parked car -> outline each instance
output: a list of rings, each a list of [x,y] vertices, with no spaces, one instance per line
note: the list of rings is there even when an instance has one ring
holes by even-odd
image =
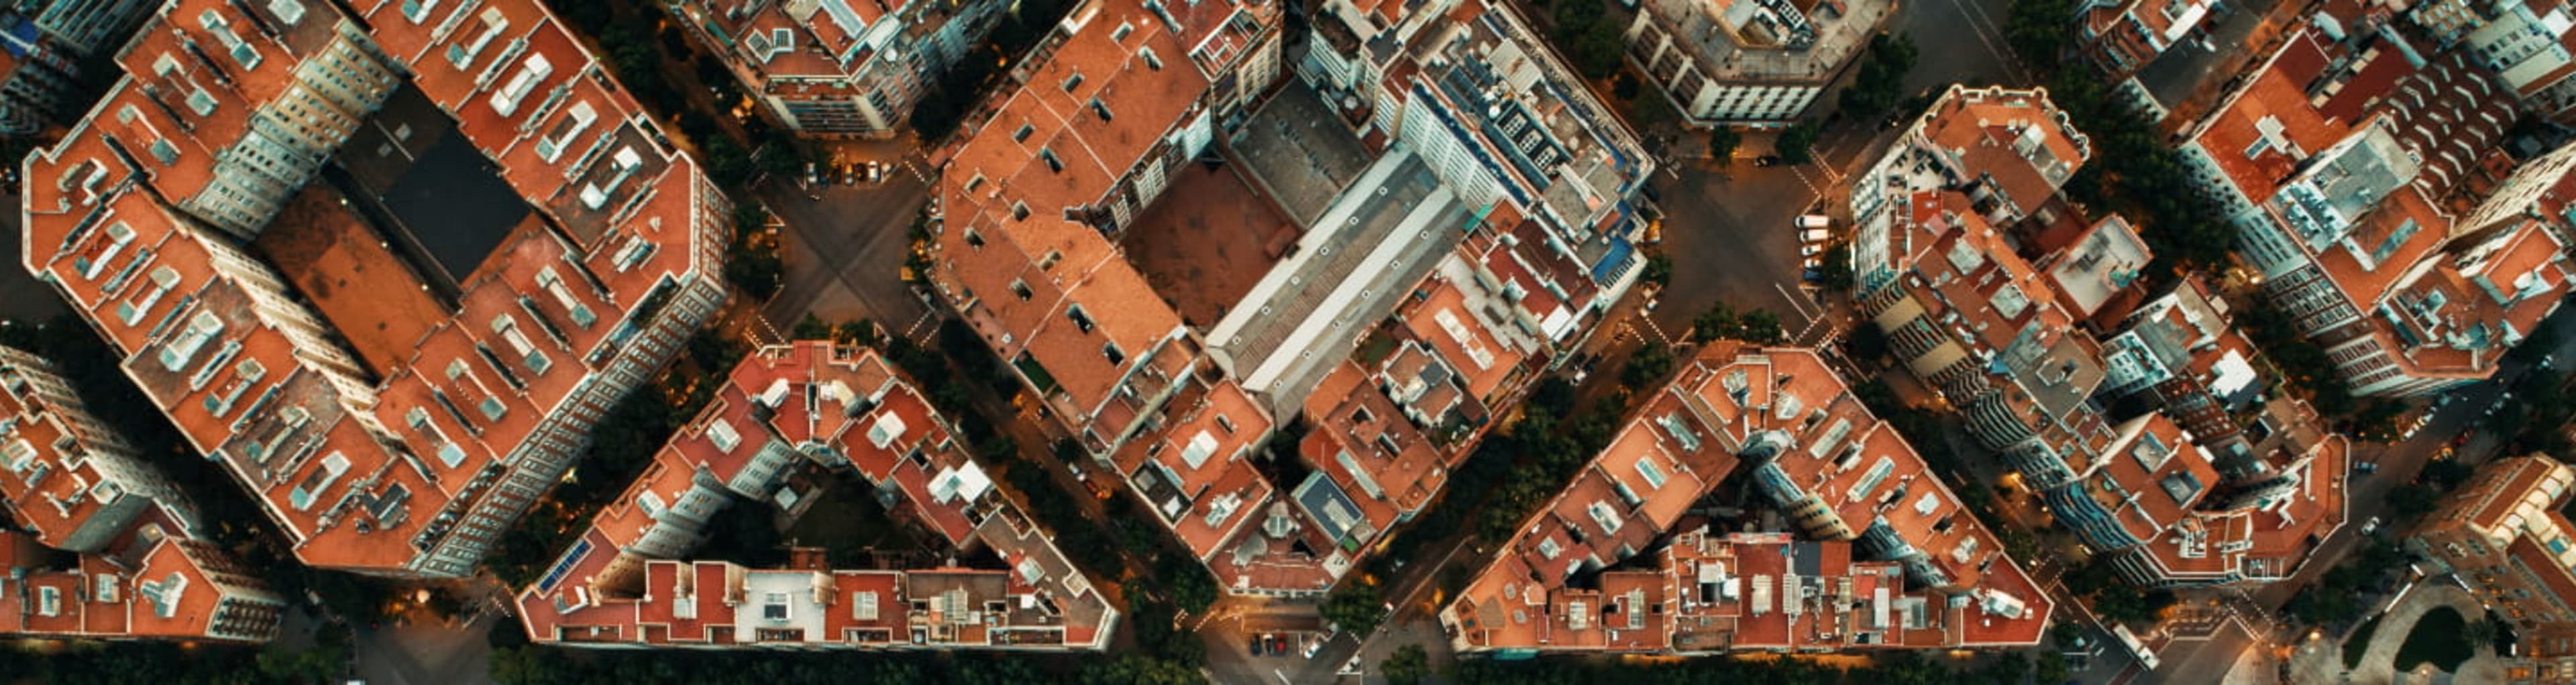
[[[1828,242],[1831,238],[1830,230],[1819,228],[1801,229],[1798,233],[1798,237],[1801,243],[1812,244],[1820,244]]]
[[[1830,227],[1831,221],[1829,217],[1819,214],[1807,214],[1799,217],[1795,220],[1795,226],[1800,229],[1825,229]]]
[[[2363,526],[2360,530],[2361,534],[2367,536],[2376,532],[2383,522],[2382,518],[2378,517],[2371,517]]]
[[[1270,642],[1269,645],[1271,654],[1284,656],[1290,652],[1287,636],[1279,634],[1272,634],[1269,638]]]
[[[2367,475],[2375,473],[2378,467],[2375,462],[2360,462],[2355,465],[2355,471],[2362,475]]]
[[[1264,649],[1267,641],[1266,636],[1258,635],[1250,636],[1248,650],[1251,656],[1258,657],[1264,655]]]
[[[1800,245],[1799,252],[1802,257],[1813,257],[1821,253],[1823,249],[1821,245],[1813,243],[1809,243]]]
[[[1753,164],[1758,167],[1767,167],[1779,164],[1781,160],[1777,155],[1763,155],[1755,158]]]
[[[1821,283],[1823,279],[1823,275],[1820,270],[1813,268],[1803,269],[1802,279],[1810,283]]]
[[[885,166],[882,162],[874,161],[870,161],[866,163],[866,178],[871,183],[879,183],[884,181],[886,172]]]

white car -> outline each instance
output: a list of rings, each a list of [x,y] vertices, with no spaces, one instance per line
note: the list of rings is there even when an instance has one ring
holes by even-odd
[[[1818,228],[1813,229],[1803,229],[1799,231],[1799,242],[1810,244],[1819,244],[1827,242],[1832,238],[1829,230]]]
[[[2383,521],[2381,517],[2373,517],[2366,522],[2359,532],[2365,536],[2373,534],[2382,525]]]
[[[1821,253],[1823,246],[1812,243],[1808,243],[1800,245],[1799,252],[1801,257],[1814,257]]]

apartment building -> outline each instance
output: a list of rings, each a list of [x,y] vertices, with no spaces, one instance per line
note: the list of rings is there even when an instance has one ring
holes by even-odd
[[[184,537],[158,537],[159,529],[146,525],[104,552],[78,553],[48,548],[23,532],[0,530],[0,611],[0,635],[29,638],[100,640],[156,639],[194,642],[261,643],[275,638],[287,606],[284,599],[267,589],[257,576],[210,542]]]
[[[1284,121],[1249,106],[1278,82],[1277,7],[1260,3],[1177,6],[1104,0],[1079,6],[1013,73],[1014,86],[980,108],[942,177],[944,219],[935,230],[929,281],[1040,399],[1051,417],[1236,594],[1318,596],[1437,495],[1451,468],[1547,367],[1564,359],[1634,275],[1629,198],[1648,164],[1632,138],[1591,101],[1554,96],[1581,90],[1506,9],[1477,3],[1419,15],[1437,26],[1401,64],[1407,74],[1439,62],[1438,80],[1356,80],[1353,72],[1304,74],[1319,90],[1365,83],[1413,88],[1405,97],[1379,100],[1386,127],[1306,92],[1297,101],[1341,122]],[[1192,324],[1119,242],[1194,159],[1231,150],[1258,117],[1274,132],[1293,124],[1341,143],[1331,184],[1278,213],[1302,230],[1240,297]],[[1253,464],[1279,425],[1302,418],[1311,428],[1294,453],[1309,468],[1298,482],[1276,482]],[[1489,119],[1532,128],[1515,140],[1438,128]],[[1313,156],[1284,169],[1314,175]]]
[[[49,363],[29,353],[0,346],[0,501],[18,530],[0,530],[0,635],[116,640],[155,639],[261,642],[275,637],[285,602],[223,550],[201,539],[203,522],[179,488],[91,411]]]
[[[1868,47],[1892,14],[1897,3],[1875,0],[1800,3],[1780,0],[1731,0],[1723,2],[1695,2],[1687,0],[1651,0],[1637,5],[1636,19],[1623,31],[1627,58],[1650,78],[1690,123],[1700,126],[1739,125],[1784,126],[1802,115]]]
[[[2208,440],[2186,431],[2179,436],[2192,445],[2180,458],[2208,461],[2219,480],[2167,480],[2175,468],[2134,470],[2112,459],[2111,483],[2101,487],[2132,496],[2129,502],[2149,525],[2120,520],[2138,542],[2111,560],[2131,583],[2151,588],[2280,581],[2294,576],[2319,544],[2348,521],[2347,485],[2353,447],[2348,437],[2331,432],[2310,407],[2293,398],[2279,398],[2266,405],[2238,437]],[[2178,516],[2165,515],[2157,490],[2175,502],[2189,501],[2194,483],[2202,487],[2196,503]],[[2093,516],[2115,511],[2104,505]]]
[[[36,355],[0,346],[0,469],[0,496],[7,504],[10,522],[33,532],[35,541],[49,547],[77,552],[98,552],[147,516],[174,535],[191,536],[200,533],[201,520],[187,496],[130,444],[112,424],[101,421],[50,364]]]
[[[136,27],[159,4],[152,0],[84,0],[26,3],[40,6],[33,9],[35,27],[47,38],[81,56],[109,54],[126,41]]]
[[[2441,572],[2446,571],[2467,585],[2496,614],[2513,624],[2522,656],[2533,659],[2553,683],[2576,675],[2576,575],[2571,538],[2576,529],[2563,512],[2576,471],[2546,454],[2504,458],[2483,466],[2419,524],[2405,544]]]
[[[898,133],[923,94],[1001,21],[1011,4],[989,0],[953,3],[914,3],[867,0],[679,0],[667,6],[701,48],[719,57],[769,118],[789,130],[809,135],[886,137]]]
[[[2260,354],[2235,324],[2228,303],[2211,292],[2202,277],[2190,276],[2179,280],[2173,290],[2141,306],[2127,317],[2118,331],[2103,342],[2106,379],[2096,392],[2112,405],[2130,399],[2154,405],[2201,440],[2218,441],[2235,437],[2242,430],[2232,415],[2251,407],[2267,388],[2253,362]]]
[[[411,579],[465,576],[513,522],[563,476],[594,423],[630,389],[643,385],[726,297],[718,276],[728,203],[564,25],[533,0],[469,3],[174,0],[118,56],[127,74],[67,138],[26,161],[24,259],[125,357],[124,369],[190,442],[252,491],[307,565]],[[347,172],[312,180],[328,159]]]
[[[95,63],[112,54],[157,5],[150,0],[94,0],[78,1],[0,0],[0,136],[36,136],[51,128],[77,120],[94,93],[81,85],[84,69],[95,69]]]
[[[657,452],[652,463],[519,598],[520,615],[533,641],[566,646],[615,647],[1100,650],[1107,645],[1119,614],[1028,517],[1006,498],[919,389],[873,350],[839,347],[828,341],[804,341],[757,350],[730,372],[714,401]],[[757,570],[723,560],[680,560],[705,539],[708,520],[728,506],[774,506],[793,513],[817,495],[821,487],[794,476],[805,467],[855,471],[888,500],[905,503],[896,515],[939,535],[952,551],[948,563],[913,569],[832,570],[821,549],[794,549],[785,568]],[[1000,559],[992,567],[960,567],[955,560],[981,551]]]
[[[1363,139],[1392,140],[1418,155],[1466,207],[1481,208],[1507,202],[1551,230],[1550,245],[1571,253],[1615,293],[1625,292],[1643,261],[1632,247],[1644,226],[1636,208],[1638,190],[1657,165],[1635,137],[1509,5],[1489,0],[1456,0],[1418,7],[1387,0],[1339,0],[1325,4],[1315,23],[1318,42],[1298,68],[1319,93],[1364,116],[1356,128]]]
[[[1858,288],[1864,314],[1886,332],[1890,350],[1911,371],[1967,417],[1971,432],[1985,448],[1998,452],[2038,488],[2058,488],[2091,469],[2092,460],[2114,435],[2111,424],[2087,403],[2106,377],[2101,344],[2076,326],[2092,313],[2069,307],[2057,295],[2057,282],[2022,256],[1966,195],[1954,190],[1915,192],[1899,219],[1891,220],[1886,240],[1910,251],[1892,256],[1895,276],[1873,278],[1883,284]],[[2145,263],[2142,248],[2119,262]],[[2096,228],[2126,230],[2125,224],[2103,223]],[[2137,246],[2137,241],[2123,239],[2113,244]]]
[[[2214,0],[2088,0],[2077,8],[2080,49],[2086,57],[2115,80],[2127,80],[2172,47],[2195,40],[2197,32],[2212,14],[2226,11],[2226,4]]]
[[[1459,651],[1515,656],[1551,652],[1720,653],[1734,651],[1832,651],[1880,648],[2010,648],[2037,644],[2046,631],[2052,601],[1892,428],[1874,417],[1814,351],[1718,341],[1688,359],[1674,382],[1651,393],[1603,452],[1504,546],[1502,553],[1439,616]],[[1694,503],[1739,473],[1806,538],[1777,533],[1719,537],[1690,524]]]
[[[1849,207],[1856,228],[1852,249],[1856,291],[1865,297],[1893,283],[1909,256],[1920,254],[1923,248],[1907,241],[1918,238],[1895,227],[1932,209],[1907,204],[1921,202],[1921,192],[1949,189],[1964,197],[1968,211],[1991,225],[2007,226],[2033,216],[2094,153],[2090,142],[2047,97],[2045,90],[1973,89],[1955,84],[1902,134],[1889,151],[1853,182]]]
[[[2531,113],[2564,123],[2576,114],[2576,82],[2569,79],[2576,71],[2570,47],[2576,36],[2569,36],[2570,8],[2562,2],[2513,0],[2485,3],[2443,0],[2415,4],[2404,9],[2404,16],[2432,40],[2435,47],[2468,55],[2481,69],[2493,74]]]
[[[2558,152],[2528,161],[2507,153],[2506,133],[2518,116],[2509,98],[2461,52],[2421,58],[2402,34],[2359,21],[2356,9],[2329,4],[2207,117],[2187,128],[2183,156],[2205,194],[2225,208],[2239,227],[2239,251],[2257,271],[2272,302],[2306,334],[2321,342],[2355,395],[2422,396],[2487,378],[2502,355],[2555,309],[2571,274],[2562,252],[2565,217],[2534,212],[2533,203],[2568,181],[2566,158]]]

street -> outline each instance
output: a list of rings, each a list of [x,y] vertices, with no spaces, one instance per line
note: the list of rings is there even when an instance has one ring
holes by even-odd
[[[22,248],[20,230],[24,215],[19,212],[7,212],[5,218],[0,218],[0,226],[5,226],[7,239],[0,241],[0,262],[0,320],[27,323],[41,323],[69,310],[55,290],[26,270],[20,254]],[[20,203],[20,197],[0,195],[0,200],[15,206]]]
[[[1662,248],[1677,267],[1651,319],[1666,336],[1684,336],[1693,317],[1720,302],[1738,309],[1762,308],[1778,314],[1795,344],[1816,344],[1843,329],[1803,287],[1793,220],[1823,200],[1826,214],[1835,214],[1846,171],[1873,162],[1915,114],[1908,111],[1895,126],[1849,120],[1827,129],[1816,143],[1814,164],[1757,168],[1747,160],[1769,152],[1773,133],[1747,133],[1745,147],[1723,165],[1706,158],[1703,145],[1686,142],[1666,155],[1666,173],[1655,178],[1665,219]],[[2000,27],[2010,0],[1928,0],[1902,3],[1886,29],[1891,33],[1909,35],[1924,48],[1905,81],[1909,93],[1936,93],[1953,83],[2017,85],[2028,80],[2008,56]],[[1823,119],[1834,111],[1834,97],[1821,97],[1809,117]],[[1975,43],[1950,45],[1944,37],[1976,35]]]
[[[787,271],[780,293],[762,308],[768,320],[782,331],[810,312],[828,322],[868,318],[897,333],[908,333],[930,313],[927,306],[899,276],[909,248],[909,228],[930,197],[930,178],[908,158],[882,160],[893,166],[882,183],[846,185],[826,181],[810,191],[789,179],[771,178],[755,191],[786,228],[780,244]]]

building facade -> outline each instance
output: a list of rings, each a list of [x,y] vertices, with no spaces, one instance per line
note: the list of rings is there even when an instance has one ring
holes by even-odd
[[[732,370],[715,400],[656,453],[652,465],[584,530],[542,577],[519,594],[519,613],[532,641],[581,647],[1097,650],[1106,648],[1120,613],[1024,513],[1007,499],[917,387],[873,350],[840,347],[828,341],[805,341],[757,350]],[[794,549],[784,569],[749,568],[725,560],[681,560],[705,539],[709,518],[729,506],[775,507],[795,515],[825,487],[797,476],[806,468],[856,472],[897,515],[935,533],[948,547],[948,562],[901,569],[831,569],[824,549]],[[955,561],[982,551],[999,563],[969,568]]]
[[[1734,0],[1727,2],[1694,2],[1687,0],[1649,0],[1638,5],[1636,18],[1624,31],[1627,59],[1645,73],[1693,126],[1741,125],[1785,126],[1807,111],[1866,49],[1895,10],[1896,3],[1877,0],[1800,3],[1777,0]]]
[[[202,539],[201,519],[177,486],[120,437],[116,426],[90,412],[74,390],[43,358],[0,346],[0,505],[7,506],[8,519],[29,532],[0,528],[0,635],[111,640],[150,639],[262,642],[275,638],[286,603],[221,548]]]
[[[2576,666],[2576,571],[2571,571],[2571,538],[2576,529],[2561,511],[2576,477],[2576,470],[2544,454],[2501,459],[2482,467],[2418,525],[2406,545],[2466,584],[2494,612],[2513,624],[2523,655],[2551,668],[2563,680]]]
[[[55,286],[125,359],[124,369],[190,442],[252,491],[307,565],[397,577],[467,576],[508,527],[562,478],[596,422],[629,390],[643,385],[727,296],[719,275],[729,203],[555,16],[534,1],[328,3],[294,0],[256,4],[173,0],[117,58],[127,75],[67,138],[25,162],[25,266]]]
[[[1714,341],[1689,360],[1673,383],[1652,393],[1601,453],[1555,499],[1530,518],[1496,558],[1439,616],[1459,652],[1509,657],[1551,652],[1706,654],[1742,651],[1823,652],[1888,648],[2018,648],[2039,643],[2049,622],[2051,601],[1893,428],[1875,418],[1822,359],[1811,351]],[[1685,526],[1697,499],[1741,476],[1798,532],[1719,536]]]
[[[808,135],[885,137],[897,134],[923,96],[1000,22],[1011,4],[992,0],[951,3],[885,3],[872,0],[680,0],[667,5],[695,41],[725,64],[767,116],[789,130]]]
[[[197,533],[202,521],[183,492],[120,436],[120,430],[91,413],[73,388],[43,358],[11,348],[0,347],[0,465],[8,471],[0,477],[0,497],[6,497],[12,521],[35,532],[36,541],[49,547],[77,552],[98,552],[148,513],[177,534]]]
[[[2527,159],[2508,151],[2508,132],[2520,115],[2506,86],[2475,65],[2471,50],[2425,56],[2401,33],[2360,8],[2332,4],[2320,10],[2206,117],[2185,127],[2182,157],[2203,192],[2238,224],[2238,252],[2258,273],[2273,305],[2324,348],[2354,395],[2400,397],[2429,395],[2490,377],[2502,355],[2556,308],[2571,273],[2563,254],[2565,218],[2541,208],[2570,179],[2563,152]]]

